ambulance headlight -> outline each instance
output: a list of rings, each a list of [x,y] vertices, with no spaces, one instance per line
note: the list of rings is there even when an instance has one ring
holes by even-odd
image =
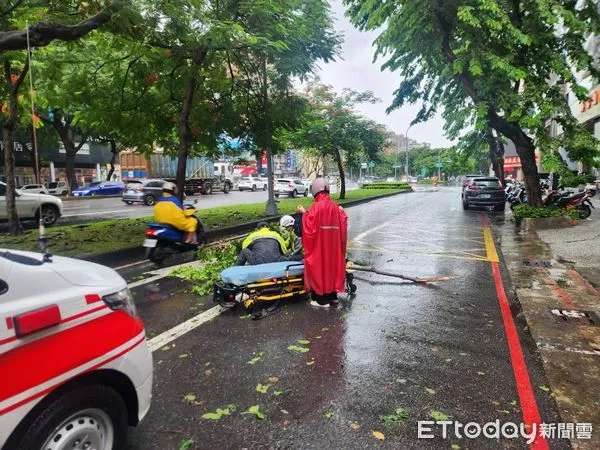
[[[137,317],[137,310],[134,303],[132,295],[128,287],[122,290],[113,294],[110,294],[103,297],[103,301],[108,305],[110,309],[115,310],[124,310],[133,317]]]

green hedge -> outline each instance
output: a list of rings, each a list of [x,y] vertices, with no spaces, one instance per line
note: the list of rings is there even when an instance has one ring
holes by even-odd
[[[378,183],[364,184],[360,185],[361,189],[391,189],[389,190],[396,189],[406,189],[411,188],[409,184],[405,182],[376,182]]]
[[[513,213],[514,217],[518,220],[525,218],[546,218],[553,217],[568,216],[573,219],[578,219],[578,212],[573,208],[566,209],[547,207],[538,208],[525,204],[515,206]]]
[[[560,180],[560,184],[567,187],[576,187],[582,184],[592,183],[596,180],[594,175],[577,175],[569,174],[561,177]]]

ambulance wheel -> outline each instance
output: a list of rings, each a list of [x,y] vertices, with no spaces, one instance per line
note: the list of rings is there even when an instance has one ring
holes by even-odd
[[[126,436],[128,425],[128,411],[123,399],[117,392],[108,386],[100,385],[89,385],[78,388],[59,396],[40,411],[35,411],[34,420],[22,430],[20,436],[10,441],[10,448],[25,449],[62,450],[77,448],[91,448],[101,450],[109,450],[123,448],[126,443]]]
[[[351,293],[355,293],[357,289],[357,286],[354,284],[352,284],[349,286],[350,290]]]

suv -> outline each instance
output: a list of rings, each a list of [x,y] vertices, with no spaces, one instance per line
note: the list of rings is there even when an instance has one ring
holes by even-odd
[[[129,205],[136,203],[142,203],[148,206],[153,206],[162,195],[162,187],[166,180],[155,179],[152,179],[141,182],[132,182],[127,184],[123,193],[122,201]]]
[[[48,191],[48,194],[52,195],[61,196],[69,194],[69,187],[65,181],[56,181],[52,182],[48,182],[44,184]]]
[[[23,186],[19,188],[18,189],[23,192],[30,193],[44,194],[48,194],[48,191],[44,185],[38,184],[29,184]]]
[[[495,177],[477,177],[470,180],[463,190],[462,199],[463,209],[468,210],[471,206],[492,207],[497,211],[504,211],[506,203],[506,194],[499,179]]]
[[[309,190],[301,180],[297,179],[277,179],[275,185],[274,189],[275,197],[279,197],[281,195],[287,195],[291,198],[294,198],[301,194],[307,197]]]
[[[112,269],[85,261],[61,257],[49,257],[35,253],[0,249],[0,401],[0,449],[119,449],[125,447],[128,425],[137,425],[149,410],[152,385],[152,357],[146,342],[144,326],[137,312],[125,280]]]
[[[53,225],[62,214],[63,208],[62,200],[56,197],[50,195],[27,193],[17,190],[16,193],[16,200],[17,212],[20,219],[39,221],[41,215],[44,225],[49,226]],[[6,184],[0,181],[0,221],[5,221],[8,219],[6,205]]]

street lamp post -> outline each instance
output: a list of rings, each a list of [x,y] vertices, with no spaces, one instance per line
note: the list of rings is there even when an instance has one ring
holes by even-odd
[[[405,136],[406,142],[406,150],[405,171],[408,182],[409,174],[409,155],[408,157],[409,149],[409,144],[408,133],[413,124],[411,123],[407,129]]]

